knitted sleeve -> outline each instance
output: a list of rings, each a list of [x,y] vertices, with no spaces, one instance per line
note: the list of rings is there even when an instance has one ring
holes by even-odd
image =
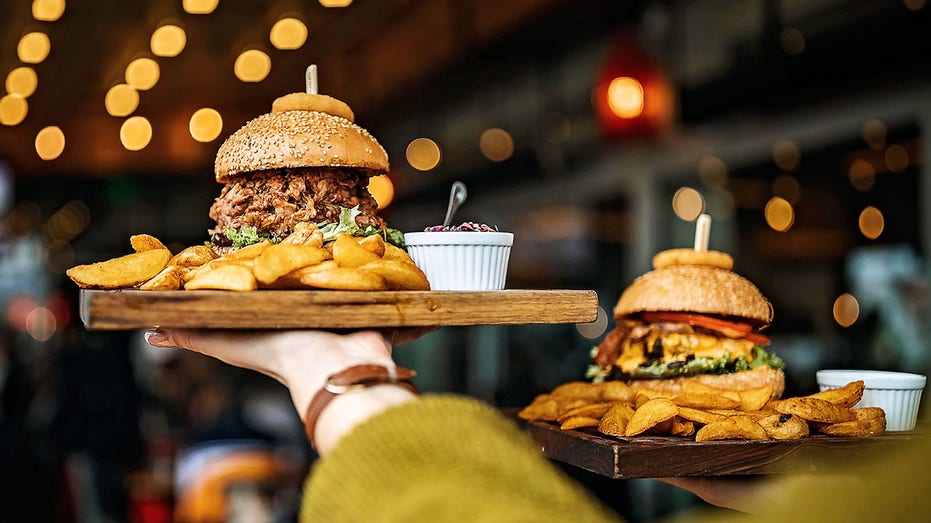
[[[601,506],[595,498],[550,463],[519,428],[490,407],[476,400],[453,395],[429,395],[383,412],[358,426],[329,454],[314,467],[306,484],[301,516],[302,522],[392,522],[429,521],[438,523],[467,521],[488,522],[497,521],[538,523],[576,521],[597,522],[618,521],[617,516]]]

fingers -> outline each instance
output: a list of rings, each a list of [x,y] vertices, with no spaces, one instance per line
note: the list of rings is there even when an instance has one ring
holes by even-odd
[[[383,333],[387,341],[393,346],[397,346],[407,342],[412,341],[438,329],[436,326],[431,326],[427,327],[414,327],[394,329],[385,330]]]

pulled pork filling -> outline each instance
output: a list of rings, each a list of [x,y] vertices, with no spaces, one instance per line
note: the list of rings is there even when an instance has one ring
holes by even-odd
[[[231,241],[226,235],[226,230],[253,227],[273,238],[283,238],[292,232],[295,224],[302,222],[335,222],[339,220],[341,207],[349,208],[358,207],[360,213],[355,220],[360,227],[373,226],[384,229],[385,223],[377,214],[377,204],[367,189],[368,176],[364,171],[348,168],[332,168],[315,167],[261,171],[237,177],[225,185],[209,211],[210,218],[216,221],[216,227],[208,231],[214,245],[230,245]]]

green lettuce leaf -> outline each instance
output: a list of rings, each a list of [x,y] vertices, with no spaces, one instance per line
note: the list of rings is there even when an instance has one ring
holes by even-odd
[[[381,229],[370,225],[363,228],[356,223],[356,217],[362,212],[356,207],[350,208],[341,208],[338,222],[320,222],[316,224],[318,229],[323,233],[324,242],[335,240],[338,235],[342,233],[363,237],[378,234],[382,235],[384,240],[402,249],[406,249],[403,234],[401,231],[391,228]]]
[[[260,231],[255,226],[245,226],[239,229],[230,228],[225,232],[226,236],[232,241],[232,247],[237,249],[262,242],[267,240],[273,243],[278,243],[281,239],[272,237],[266,232]]]
[[[680,376],[688,376],[700,374],[720,374],[748,370],[766,365],[781,370],[784,366],[783,360],[773,353],[766,351],[762,346],[757,346],[752,349],[752,357],[749,361],[746,356],[741,356],[731,362],[729,353],[717,358],[695,358],[678,366],[670,367],[668,363],[654,362],[647,366],[639,366],[627,375],[632,378],[668,378]],[[602,381],[607,378],[608,372],[592,364],[586,372],[586,377],[598,381]]]

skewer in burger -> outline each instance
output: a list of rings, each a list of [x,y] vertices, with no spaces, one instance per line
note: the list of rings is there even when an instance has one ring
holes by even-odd
[[[773,309],[771,304],[753,283],[733,271],[733,260],[725,252],[676,249],[658,253],[653,260],[654,270],[639,277],[623,292],[613,311],[616,326],[593,351],[594,361],[587,375],[596,381],[610,379],[627,381],[634,389],[646,389],[673,394],[680,392],[685,381],[693,381],[716,389],[736,391],[772,385],[772,398],[781,397],[785,383],[782,359],[765,349],[770,339],[759,331],[772,323]]]
[[[219,196],[210,208],[209,215],[217,224],[208,231],[213,248],[222,254],[266,239],[274,243],[288,236],[299,222],[312,222],[327,235],[345,232],[358,236],[381,233],[387,241],[403,247],[403,235],[397,230],[387,228],[385,222],[378,214],[378,205],[367,188],[370,177],[389,172],[387,152],[368,131],[354,123],[354,114],[347,104],[332,97],[309,92],[290,94],[274,100],[272,111],[248,122],[227,138],[218,151],[215,163],[216,180],[224,185]]]

